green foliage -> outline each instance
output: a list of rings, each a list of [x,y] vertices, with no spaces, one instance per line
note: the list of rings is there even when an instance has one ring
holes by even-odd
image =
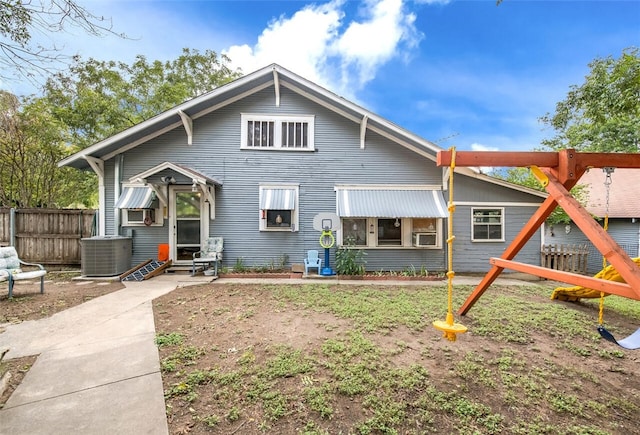
[[[5,92],[0,92],[0,205],[27,207],[97,207],[97,177],[92,173],[69,168],[58,168],[57,163],[69,155],[137,124],[183,102],[226,83],[240,76],[240,71],[233,71],[228,67],[229,59],[209,50],[202,53],[196,50],[184,49],[182,55],[170,62],[150,61],[140,54],[131,65],[122,62],[75,59],[73,66],[50,77],[44,88],[42,97],[19,99]]]
[[[342,275],[364,275],[366,262],[363,258],[367,255],[364,250],[356,248],[350,240],[347,240],[345,244],[337,249],[336,254],[336,262],[335,266],[337,274]]]
[[[172,332],[167,334],[163,333],[157,334],[155,341],[157,346],[160,347],[178,345],[182,344],[184,340],[184,336],[179,333]]]
[[[233,271],[239,273],[241,273],[247,270],[247,268],[244,262],[244,258],[242,257],[237,257],[236,260],[235,264],[233,267]]]
[[[555,131],[555,136],[542,142],[544,146],[557,150],[568,148],[574,148],[581,151],[598,152],[638,152],[640,148],[640,57],[638,48],[630,48],[623,51],[620,57],[616,59],[610,56],[605,58],[597,58],[589,64],[590,72],[581,86],[572,86],[564,101],[557,103],[555,113],[542,116],[541,121]]]
[[[541,184],[528,168],[517,168],[511,168],[499,169],[492,172],[491,175],[509,182],[540,191],[545,191]],[[556,207],[549,217],[547,218],[546,223],[550,225],[559,224],[566,224],[571,222],[571,218],[567,214],[561,207]],[[588,190],[586,185],[579,184],[570,190],[575,199],[584,206],[588,200]]]
[[[295,286],[261,285],[255,294],[270,295],[262,301],[315,322],[314,312],[334,313],[346,327],[303,342],[299,348],[281,343],[247,347],[237,359],[220,360],[221,367],[210,368],[217,360],[199,359],[196,367],[186,367],[193,352],[173,351],[178,370],[164,375],[168,410],[179,405],[202,426],[193,431],[207,431],[206,416],[221,416],[213,419],[216,431],[230,433],[249,421],[265,432],[280,433],[295,424],[301,433],[433,433],[540,433],[622,433],[639,411],[637,398],[632,391],[618,390],[619,396],[611,397],[609,388],[603,388],[617,363],[625,363],[623,352],[597,346],[598,336],[592,327],[596,310],[574,309],[547,301],[549,286],[497,286],[498,295],[475,307],[472,316],[465,320],[471,328],[473,346],[450,345],[441,338],[424,339],[436,335],[428,323],[446,304],[446,287],[381,288],[316,285]],[[562,360],[577,350],[592,349],[582,365]],[[541,339],[548,347],[549,357],[533,354]],[[412,335],[400,338],[393,335],[401,324],[409,327]],[[256,302],[248,286],[242,311]],[[230,315],[224,327],[237,328],[240,324]],[[625,310],[637,315],[632,300],[618,298],[634,308]],[[199,328],[179,329],[200,335]],[[607,367],[604,371],[592,368],[601,364]],[[471,288],[456,288],[465,295]],[[624,374],[632,386],[631,372]],[[176,350],[164,347],[161,354]],[[200,304],[201,298],[193,298],[193,304]]]
[[[72,205],[79,206],[90,206],[97,192],[93,188],[93,183],[87,181],[92,177],[82,177],[79,171],[68,168],[59,169],[56,164],[66,155],[68,138],[63,124],[52,115],[51,108],[38,99],[29,98],[21,100],[9,93],[0,91],[0,206],[37,207],[60,207]],[[84,192],[88,201],[78,201],[78,192]]]
[[[207,50],[203,53],[185,48],[181,56],[171,61],[148,61],[145,56],[139,54],[131,65],[121,62],[90,59],[86,61],[79,59],[66,71],[58,73],[48,80],[45,87],[45,99],[52,108],[57,118],[66,125],[73,143],[85,147],[139,123],[183,102],[212,90],[238,77],[240,73],[228,68],[229,59],[225,56],[219,56],[213,51]]]

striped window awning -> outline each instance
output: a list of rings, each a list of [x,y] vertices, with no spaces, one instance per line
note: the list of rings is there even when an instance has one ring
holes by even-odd
[[[261,190],[260,209],[265,210],[295,210],[296,198],[297,194],[295,189],[277,189],[263,188]]]
[[[337,189],[338,216],[343,217],[377,217],[400,218],[443,218],[448,216],[447,206],[441,191],[437,190],[400,190],[368,189]]]
[[[122,192],[115,205],[115,208],[124,209],[146,209],[151,208],[152,203],[155,198],[155,195],[152,189],[148,187],[124,187]]]

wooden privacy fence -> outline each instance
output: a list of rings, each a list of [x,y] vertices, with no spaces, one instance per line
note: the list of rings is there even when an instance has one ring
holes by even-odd
[[[587,274],[587,269],[588,245],[572,245],[556,244],[554,245],[544,245],[541,250],[541,266],[552,269],[569,272],[583,274]]]
[[[53,265],[79,265],[81,261],[81,239],[85,237],[91,237],[94,227],[95,210],[41,209],[37,208],[21,209],[12,209],[4,207],[0,209],[0,246],[7,246],[11,244],[13,235],[15,242],[15,246],[20,258],[25,261]]]

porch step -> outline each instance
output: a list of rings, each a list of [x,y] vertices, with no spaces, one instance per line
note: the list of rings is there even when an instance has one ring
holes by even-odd
[[[174,265],[168,268],[167,268],[165,272],[167,273],[186,274],[191,274],[192,272],[192,266],[188,265]],[[202,267],[196,267],[196,271],[202,270]]]
[[[142,281],[150,278],[164,272],[164,270],[171,266],[171,260],[166,262],[154,260],[150,260],[141,264],[135,268],[126,273],[121,279],[123,281]]]

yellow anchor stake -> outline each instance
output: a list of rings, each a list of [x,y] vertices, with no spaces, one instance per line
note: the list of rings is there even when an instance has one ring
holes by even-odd
[[[456,341],[456,334],[466,333],[467,329],[464,325],[454,322],[453,309],[453,280],[455,273],[453,270],[453,242],[455,238],[453,234],[453,216],[455,209],[455,205],[453,201],[453,180],[455,165],[455,147],[451,147],[451,161],[449,175],[449,196],[448,209],[449,213],[448,226],[448,237],[447,241],[448,251],[448,270],[447,274],[448,280],[448,308],[446,321],[437,320],[433,322],[433,326],[437,329],[443,331],[444,337],[450,341]]]

